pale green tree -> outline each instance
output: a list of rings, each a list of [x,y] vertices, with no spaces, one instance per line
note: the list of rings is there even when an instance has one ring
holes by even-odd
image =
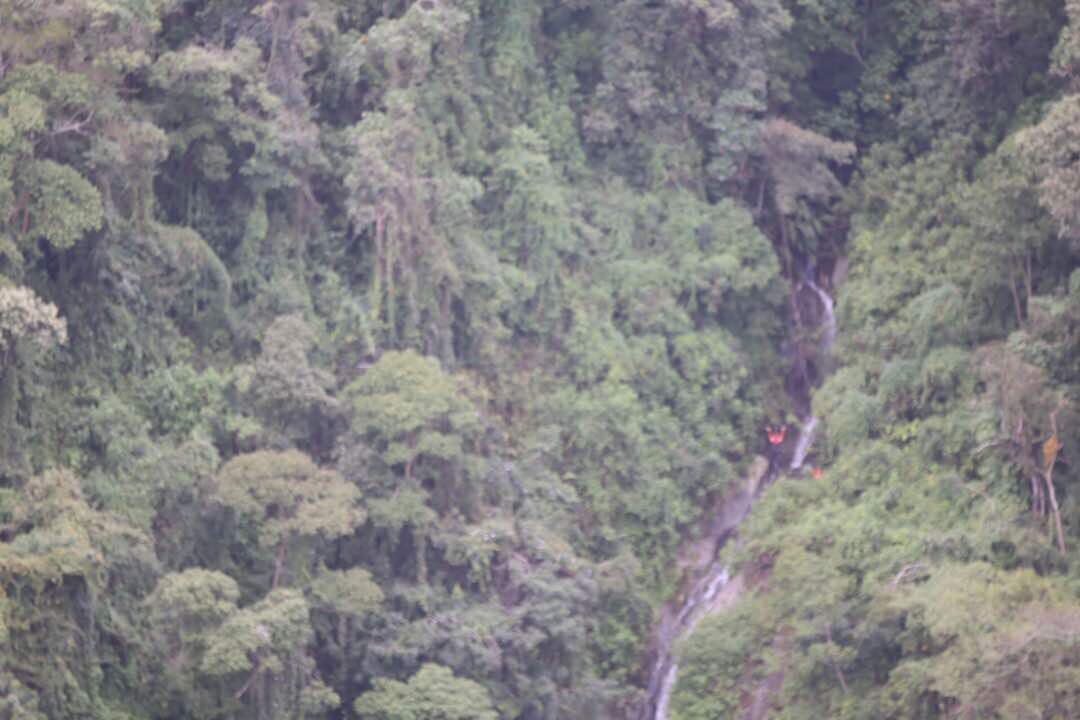
[[[200,667],[204,673],[237,682],[240,686],[232,694],[233,699],[248,697],[257,718],[318,718],[339,704],[340,700],[318,677],[313,660],[307,655],[307,647],[313,637],[309,617],[309,607],[300,591],[278,588],[257,602],[234,613],[225,620],[209,639]]]
[[[451,669],[435,664],[425,664],[407,683],[386,679],[377,679],[375,688],[354,701],[354,710],[363,717],[369,717],[373,720],[494,720],[498,717],[493,708],[487,690],[482,686],[470,680],[455,677]]]
[[[359,491],[331,470],[320,469],[303,453],[294,450],[282,452],[261,451],[238,456],[226,463],[218,472],[210,494],[211,500],[235,514],[240,522],[249,525],[259,546],[273,556],[270,588],[277,588],[285,578],[288,560],[293,556],[299,563],[298,551],[302,543],[312,543],[318,539],[329,540],[350,533],[364,520],[364,512],[359,503]]]

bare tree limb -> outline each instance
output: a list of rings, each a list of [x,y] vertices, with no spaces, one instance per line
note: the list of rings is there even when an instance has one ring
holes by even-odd
[[[826,623],[826,637],[829,647],[829,654],[830,662],[838,679],[843,691],[845,695],[849,694],[849,689],[843,672],[832,653],[833,643],[831,631],[831,623]]]
[[[920,561],[903,566],[891,582],[891,586],[895,587],[906,581],[917,572],[922,570],[926,567]]]
[[[995,438],[984,443],[975,449],[973,455],[978,455],[990,448],[1000,445],[1008,441],[1005,439],[999,438]]]
[[[243,685],[234,695],[234,699],[240,700],[249,690],[261,671],[261,656],[257,656],[255,659],[254,666],[251,673]]]
[[[72,117],[65,122],[53,128],[49,133],[50,137],[68,133],[75,133],[84,136],[88,134],[82,129],[94,118],[94,111],[90,110],[83,118],[78,118]]]
[[[1043,474],[1055,521],[1058,548],[1062,556],[1066,555],[1066,550],[1060,512],[1053,483],[1053,469],[1061,446],[1058,437],[1057,416],[1063,405],[1063,401],[1059,401],[1058,407],[1050,415],[1052,431],[1052,436],[1043,445],[1045,465]]]

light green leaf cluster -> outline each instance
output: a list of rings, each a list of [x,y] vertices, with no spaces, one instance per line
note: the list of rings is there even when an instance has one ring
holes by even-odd
[[[317,603],[327,607],[338,613],[362,618],[375,611],[384,599],[383,592],[367,570],[360,568],[352,568],[342,571],[323,570],[318,576],[312,586],[312,594]]]
[[[235,457],[224,465],[218,473],[213,495],[217,501],[257,527],[260,544],[266,547],[276,547],[300,537],[320,536],[331,539],[348,533],[363,521],[364,513],[358,504],[359,491],[332,471],[319,469],[308,457],[297,451],[260,451]]]
[[[34,236],[45,240],[59,249],[70,247],[88,232],[100,229],[104,221],[104,212],[99,194],[92,184],[71,167],[48,160],[40,160],[31,164],[21,179],[22,183],[30,188],[30,210],[33,220],[32,231]]]
[[[310,639],[311,629],[308,620],[308,605],[299,591],[278,588],[258,602],[231,615],[209,639],[201,664],[201,670],[212,675],[229,675],[251,670],[257,658],[262,668],[272,672],[281,672],[292,654],[300,651]]]
[[[22,342],[27,349],[46,350],[56,345],[63,345],[67,340],[67,325],[55,306],[42,300],[29,288],[13,286],[0,287],[0,354],[5,360],[4,365],[8,364]]]
[[[392,351],[386,353],[346,390],[354,405],[353,427],[360,433],[373,435],[382,451],[384,460],[389,464],[410,464],[424,456],[450,461],[461,459],[464,440],[479,427],[479,415],[460,390],[454,377],[444,372],[434,358],[422,356],[412,351],[398,352]]]
[[[384,679],[376,680],[376,688],[363,695],[355,701],[354,708],[357,713],[378,720],[494,720],[498,717],[491,705],[487,691],[481,685],[466,679],[456,678],[450,669],[439,665],[426,664],[406,683]]]

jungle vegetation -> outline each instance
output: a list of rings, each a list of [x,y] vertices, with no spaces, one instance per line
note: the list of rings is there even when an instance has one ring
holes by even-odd
[[[790,368],[806,364],[823,430],[811,457],[822,478],[781,476],[761,497],[727,554],[749,586],[736,610],[707,619],[683,647],[672,720],[738,717],[770,679],[769,718],[1063,718],[1080,716],[1080,414],[1080,0],[0,0],[0,719],[354,718],[408,720],[637,718],[656,611],[685,583],[674,558],[702,515],[767,447],[766,424],[795,421]],[[836,296],[841,336],[825,357],[794,291],[809,270]]]

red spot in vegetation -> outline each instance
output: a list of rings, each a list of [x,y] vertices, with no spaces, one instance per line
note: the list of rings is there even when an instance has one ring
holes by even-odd
[[[772,426],[767,426],[766,430],[770,444],[775,445],[781,444],[784,440],[786,434],[787,426],[784,425],[774,429]]]
[[[815,479],[820,479],[823,475],[823,469],[820,467],[812,467],[812,474]]]

